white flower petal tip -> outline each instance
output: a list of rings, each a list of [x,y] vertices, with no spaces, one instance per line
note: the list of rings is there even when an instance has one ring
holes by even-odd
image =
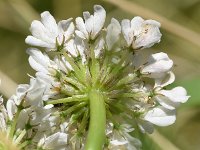
[[[111,22],[108,26],[107,29],[106,42],[108,50],[111,50],[118,40],[119,40],[121,31],[121,27],[119,22],[114,18],[113,19],[112,17]]]
[[[93,28],[92,32],[93,32],[91,36],[93,40],[95,38],[96,38],[97,35],[103,27],[105,22],[106,17],[106,13],[105,9],[101,6],[99,5],[95,5],[94,8],[94,15]]]
[[[159,43],[162,35],[159,30],[160,24],[159,22],[152,20],[145,20],[140,17],[134,17],[131,21],[127,19],[122,20],[122,32],[128,47],[132,45],[132,48],[135,49],[141,49],[148,48],[152,46],[156,43]]]
[[[191,96],[187,96],[187,90],[186,92],[185,88],[181,87],[176,87],[171,90],[161,90],[159,93],[163,95],[169,99],[171,101],[177,103],[183,103],[187,102],[187,101],[190,97]]]
[[[166,53],[160,52],[161,53],[152,54],[149,58],[147,64],[144,65],[142,69],[141,67],[141,73],[145,75],[145,74],[149,76],[147,77],[156,78],[161,78],[165,76],[172,68],[173,66],[173,62],[168,56]]]
[[[42,13],[41,14],[41,21],[48,31],[53,35],[58,34],[58,29],[56,21],[52,15],[47,11],[46,11]]]
[[[186,90],[182,87],[177,87],[170,90],[165,90],[159,89],[159,88],[155,90],[155,97],[154,97],[157,102],[161,105],[167,109],[172,110],[176,109],[181,103],[183,103],[187,102],[187,101],[190,97],[191,96],[187,96],[187,94]]]
[[[105,22],[106,17],[106,13],[105,9],[101,6],[99,5],[95,5],[94,8],[94,15],[90,15],[90,13],[88,12],[83,12],[83,16],[85,21],[85,23],[81,17],[76,18],[76,26],[78,30],[75,31],[76,35],[83,39],[90,39],[94,40],[97,36],[103,27]]]
[[[123,35],[128,47],[132,44],[134,35],[133,30],[131,26],[130,20],[126,19],[124,19],[124,21],[123,19],[121,23],[122,33]]]
[[[164,87],[171,84],[175,81],[175,76],[173,72],[171,71],[167,73],[163,78],[159,78],[155,79],[155,83],[154,87],[156,88],[157,87]]]
[[[39,72],[49,73],[48,72],[48,67],[50,64],[50,60],[48,56],[44,54],[39,50],[35,48],[28,48],[26,52],[30,55],[29,59],[29,63],[33,69]]]
[[[171,125],[175,122],[176,118],[176,114],[175,110],[170,110],[163,108],[165,107],[159,106],[161,107],[156,107],[146,113],[144,117],[144,120],[148,121],[158,126],[167,126]]]

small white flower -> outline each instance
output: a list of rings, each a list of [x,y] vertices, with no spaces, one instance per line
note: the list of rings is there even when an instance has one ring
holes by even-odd
[[[137,139],[130,135],[128,134],[134,130],[131,125],[127,124],[122,124],[117,128],[119,129],[113,129],[113,125],[111,122],[108,126],[107,135],[109,138],[109,144],[108,146],[109,150],[122,150],[120,149],[135,150],[140,149],[141,145],[141,142]]]
[[[14,115],[17,111],[17,106],[15,104],[13,99],[14,97],[13,96],[7,101],[6,106],[7,111],[9,120],[12,120],[14,116]]]
[[[64,56],[58,57],[56,56],[54,59],[54,61],[57,65],[59,69],[60,70],[64,73],[67,74],[70,70],[74,70],[73,69],[69,62],[67,62]]]
[[[44,74],[40,72],[37,72],[37,78],[39,81],[40,79],[42,83],[46,86],[45,90],[43,94],[42,100],[46,101],[47,100],[50,98],[52,98],[60,93],[59,88],[60,90],[61,84],[59,81],[55,81],[55,78],[51,76]]]
[[[47,75],[54,76],[56,75],[57,71],[61,70],[62,71],[65,73],[67,73],[70,71],[68,70],[72,70],[72,68],[70,64],[65,60],[64,56],[61,56],[61,57],[59,60],[57,56],[56,58],[55,56],[54,61],[50,59],[48,55],[45,53],[43,53],[39,50],[35,48],[31,48],[27,50],[27,52],[30,56],[29,57],[29,63],[33,69],[37,71]]]
[[[85,23],[81,17],[76,18],[76,26],[78,30],[75,31],[78,36],[83,39],[90,39],[94,40],[97,36],[101,30],[104,24],[106,16],[106,12],[103,7],[99,5],[95,5],[94,8],[94,15],[90,15],[90,13],[88,12],[83,12],[83,16],[85,21]]]
[[[50,136],[46,137],[44,137],[39,141],[38,146],[39,147],[46,150],[51,149],[61,150],[65,149],[65,148],[67,145],[67,141],[68,135],[64,133],[58,132]]]
[[[29,57],[29,63],[33,69],[37,71],[38,72],[43,72],[44,74],[55,75],[58,68],[55,62],[51,60],[50,59],[47,54],[43,53],[39,50],[35,48],[31,48],[27,50],[27,52],[30,56]]]
[[[162,52],[154,54],[152,54],[149,58],[147,63],[142,67],[140,72],[142,72],[140,73],[149,76],[147,77],[154,78],[161,78],[167,74],[165,73],[168,73],[171,69],[173,65],[173,61],[170,59],[169,58],[167,54]]]
[[[47,11],[46,11],[41,14],[41,21],[35,20],[33,21],[31,25],[30,30],[32,32],[32,36],[28,36],[25,41],[26,43],[34,46],[38,46],[47,48],[47,50],[51,50],[56,51],[57,41],[59,45],[61,45],[67,41],[72,35],[74,32],[74,24],[70,21],[72,21],[72,18],[58,22],[58,26],[52,15]]]
[[[52,115],[50,114],[54,112],[53,109],[49,108],[50,109],[46,108],[41,108],[41,110],[39,110],[39,109],[32,113],[31,115],[33,118],[30,123],[36,126],[33,126],[33,129],[36,130],[36,134],[33,139],[33,141],[37,143],[43,138],[46,136],[48,136],[52,134],[57,132],[56,128],[60,126],[59,125],[60,121],[58,117],[54,116],[50,116]],[[40,116],[40,112],[42,113]]]
[[[161,106],[157,106],[159,107],[156,107],[148,111],[144,116],[144,120],[148,121],[158,126],[168,126],[174,123],[176,119],[176,114],[175,110],[169,110]]]
[[[94,48],[95,58],[99,58],[102,53],[102,50],[103,52],[105,42],[103,38],[101,37],[100,37],[95,41],[94,45],[96,46]]]
[[[188,102],[186,101],[188,100],[190,96],[187,96],[187,94],[186,90],[182,87],[176,87],[171,90],[164,90],[156,91],[156,94],[155,99],[164,107],[168,109],[172,109],[172,110],[179,106],[182,103]]]
[[[17,123],[16,129],[21,129],[22,131],[25,127],[25,126],[28,122],[30,118],[30,115],[29,115],[31,111],[32,113],[33,109],[26,110],[28,109],[24,109],[20,112],[19,117]]]
[[[111,50],[118,40],[119,40],[121,31],[121,27],[119,22],[114,17],[113,19],[112,17],[111,22],[108,26],[107,29],[106,42],[108,51],[109,50]]]
[[[137,139],[132,136],[129,135],[128,137],[127,135],[122,133],[122,134],[116,132],[118,131],[114,131],[114,132],[113,135],[114,133],[113,137],[111,137],[109,138],[110,142],[108,147],[109,149],[110,150],[119,150],[123,149],[130,150],[139,150],[141,146],[141,142]]]
[[[159,30],[160,24],[159,22],[152,20],[145,20],[140,17],[134,17],[131,21],[127,19],[122,20],[121,27],[122,25],[122,32],[128,47],[130,46],[134,49],[148,48],[152,46],[156,43],[158,43],[160,42],[161,34]]]
[[[47,105],[43,107],[37,107],[33,108],[35,107],[29,108],[35,110],[29,115],[31,115],[30,124],[33,125],[37,125],[41,123],[47,121],[50,116],[52,112],[52,110],[51,110],[53,106],[54,105]]]
[[[29,85],[27,84],[22,84],[18,85],[18,86],[16,90],[16,96],[17,98],[13,100],[15,100],[15,104],[17,105],[21,105],[20,104],[22,100],[25,96],[29,87]]]
[[[73,39],[71,39],[71,41],[70,39],[68,43],[67,41],[65,48],[69,53],[71,56],[76,57],[79,55],[79,51],[78,53],[76,46],[77,44],[77,40]]]
[[[25,105],[32,106],[43,106],[43,102],[42,100],[43,94],[46,89],[46,85],[43,82],[43,81],[38,78],[31,78],[30,81],[30,85],[28,90],[27,91],[26,97],[25,100]]]

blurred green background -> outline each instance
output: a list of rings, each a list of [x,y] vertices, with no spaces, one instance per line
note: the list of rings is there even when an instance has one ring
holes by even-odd
[[[157,128],[156,133],[143,139],[145,143],[143,149],[148,150],[159,149],[174,150],[178,149],[183,150],[200,150],[200,66],[200,0],[130,0],[126,4],[127,0],[109,0],[105,1],[99,0],[21,0],[0,0],[0,77],[2,80],[2,84],[0,89],[0,93],[7,97],[11,95],[15,90],[16,84],[29,82],[29,78],[27,74],[34,75],[34,72],[28,64],[28,56],[24,51],[29,47],[24,43],[25,37],[29,34],[29,27],[32,20],[39,19],[39,14],[44,11],[47,10],[51,12],[57,20],[73,17],[82,16],[82,12],[86,10],[93,11],[93,4],[100,4],[107,10],[107,22],[112,17],[116,18],[121,21],[121,19],[126,18],[130,19],[134,16],[139,15],[144,17],[148,13],[148,19],[156,19],[162,23],[161,33],[163,34],[161,43],[148,51],[153,52],[162,51],[168,53],[175,63],[174,72],[176,75],[176,82],[171,87],[179,85],[185,87],[192,98],[178,110],[177,121],[174,125],[166,128]]]

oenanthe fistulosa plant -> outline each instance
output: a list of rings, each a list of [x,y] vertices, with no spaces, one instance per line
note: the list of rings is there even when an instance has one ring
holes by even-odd
[[[35,77],[30,76],[30,83],[19,85],[14,95],[6,101],[6,106],[3,105],[3,98],[0,99],[0,131],[5,132],[10,139],[22,149],[53,150],[79,150],[83,149],[88,150],[135,150],[141,148],[141,141],[134,136],[134,130],[139,130],[144,133],[152,133],[154,129],[153,125],[162,126],[167,126],[173,124],[176,119],[176,109],[181,103],[185,103],[189,97],[183,87],[178,87],[168,90],[164,87],[174,82],[175,77],[172,71],[173,66],[173,62],[166,53],[161,52],[150,55],[148,59],[143,59],[141,49],[149,48],[155,44],[160,42],[161,34],[159,29],[160,23],[153,20],[145,20],[140,17],[135,17],[131,20],[125,19],[120,23],[113,17],[107,27],[104,23],[106,18],[106,12],[102,6],[95,5],[93,16],[88,12],[83,12],[83,18],[77,17],[73,23],[72,18],[56,22],[52,15],[46,11],[41,14],[41,21],[34,20],[31,25],[30,30],[32,34],[27,37],[25,42],[30,45],[38,48],[30,48],[26,51],[29,55],[29,62],[31,66],[36,72]],[[42,51],[38,49],[40,46],[43,50]],[[1,146],[4,146],[1,141]]]

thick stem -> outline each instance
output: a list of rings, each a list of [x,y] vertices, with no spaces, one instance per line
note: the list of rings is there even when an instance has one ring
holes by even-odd
[[[102,94],[97,90],[91,90],[90,94],[89,92],[90,111],[90,118],[89,129],[86,143],[85,150],[102,150],[105,142],[105,138],[106,120],[106,112],[104,99]]]

